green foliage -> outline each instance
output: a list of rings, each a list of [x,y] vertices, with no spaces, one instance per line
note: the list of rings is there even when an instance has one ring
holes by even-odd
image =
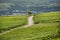
[[[59,40],[60,38],[58,38],[59,37],[59,34],[58,31],[60,28],[58,30],[59,22],[60,22],[60,12],[49,12],[49,13],[42,13],[42,14],[37,14],[34,16],[34,21],[35,23],[39,23],[39,24],[36,24],[30,27],[27,27],[27,28],[20,28],[9,32],[2,35],[0,35],[0,38],[1,40]],[[21,20],[19,16],[17,19]],[[13,19],[16,20],[16,18],[15,19],[12,17]],[[2,23],[2,20],[1,21],[0,23]],[[21,22],[21,23],[24,23],[25,21],[24,22]],[[23,17],[23,20],[24,20],[24,17]],[[2,19],[1,17],[0,19]],[[20,23],[20,21],[18,21]],[[5,28],[4,26],[3,28]],[[26,18],[25,18],[26,21]],[[11,22],[14,23],[12,22],[13,20]],[[5,18],[5,19],[7,19]],[[1,25],[1,26],[3,26]],[[11,26],[9,25],[9,26]],[[3,18],[4,18],[4,17]],[[9,18],[10,19],[10,18]],[[5,20],[4,20],[5,21]],[[15,22],[15,21],[14,21]],[[4,22],[3,22],[4,23]],[[2,28],[2,27],[1,28]]]
[[[22,15],[20,16],[0,16],[0,31],[5,30],[3,31],[8,30],[14,28],[27,24],[27,16],[23,15],[25,16]]]
[[[60,12],[59,11],[57,12],[50,12],[38,14],[34,16],[34,21],[36,24],[39,23],[52,23],[53,26],[53,23],[58,23],[58,27],[57,25],[58,28],[58,31],[56,35],[52,36],[51,37],[52,38],[55,40],[57,40],[54,38],[58,38],[56,39],[59,40],[58,37],[60,37]],[[46,40],[47,40],[49,40],[49,39],[46,38],[46,39]],[[45,39],[44,37],[44,39],[42,40],[45,40]],[[50,40],[51,40],[52,40],[51,38]],[[49,37],[49,38],[50,38],[50,37]]]
[[[54,40],[60,40],[60,36],[59,38],[51,39]]]
[[[58,28],[57,29],[58,23],[39,23],[41,24],[37,24],[27,28],[20,28],[16,30],[11,31],[8,33],[1,35],[0,36],[1,39],[4,40],[44,40],[48,38],[48,40],[51,39],[47,37],[49,37],[57,34]]]
[[[46,22],[44,23],[49,22],[47,23],[55,22],[59,22],[60,21],[59,17],[60,19],[60,12],[50,12],[48,13],[44,13],[38,14],[34,16],[34,21],[35,23],[39,23],[44,22],[42,23]]]
[[[30,10],[28,13],[28,16],[31,16],[32,14],[32,12]]]

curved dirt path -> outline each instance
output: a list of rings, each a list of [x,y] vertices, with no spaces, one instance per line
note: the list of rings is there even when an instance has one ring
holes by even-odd
[[[0,35],[2,35],[11,31],[16,30],[20,28],[24,28],[32,26],[34,24],[33,20],[33,16],[29,16],[28,19],[28,24],[23,26],[12,29],[9,30],[2,33],[0,33]]]
[[[28,17],[28,25],[31,26],[32,26],[34,22],[33,21],[33,16],[29,16],[31,17]]]

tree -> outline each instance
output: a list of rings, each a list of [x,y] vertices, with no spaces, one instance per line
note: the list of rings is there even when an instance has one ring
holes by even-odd
[[[28,15],[31,16],[32,14],[31,10],[30,12],[29,10]]]

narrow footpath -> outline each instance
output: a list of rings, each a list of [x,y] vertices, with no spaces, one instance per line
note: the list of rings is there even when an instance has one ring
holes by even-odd
[[[9,30],[2,33],[0,33],[0,35],[2,35],[6,33],[10,32],[14,30],[16,30],[20,28],[24,28],[32,26],[34,24],[33,17],[34,16],[30,16],[26,19],[28,20],[28,24],[23,26],[12,29]]]

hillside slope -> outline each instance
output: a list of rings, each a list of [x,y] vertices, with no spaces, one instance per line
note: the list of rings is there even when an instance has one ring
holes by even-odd
[[[50,13],[46,13],[35,15],[34,20],[35,22],[39,22],[39,24],[36,24],[26,28],[21,28],[14,30],[2,35],[0,35],[0,39],[3,40],[53,40],[52,38],[53,38],[57,37],[58,33],[58,27],[60,19],[60,12],[48,12]],[[44,21],[40,21],[43,19]],[[55,38],[54,40],[57,40]],[[44,19],[44,18],[45,18],[46,19]],[[47,20],[49,21],[46,21]],[[40,22],[41,22],[41,23],[40,24]],[[59,39],[58,38],[58,40],[59,40]]]

